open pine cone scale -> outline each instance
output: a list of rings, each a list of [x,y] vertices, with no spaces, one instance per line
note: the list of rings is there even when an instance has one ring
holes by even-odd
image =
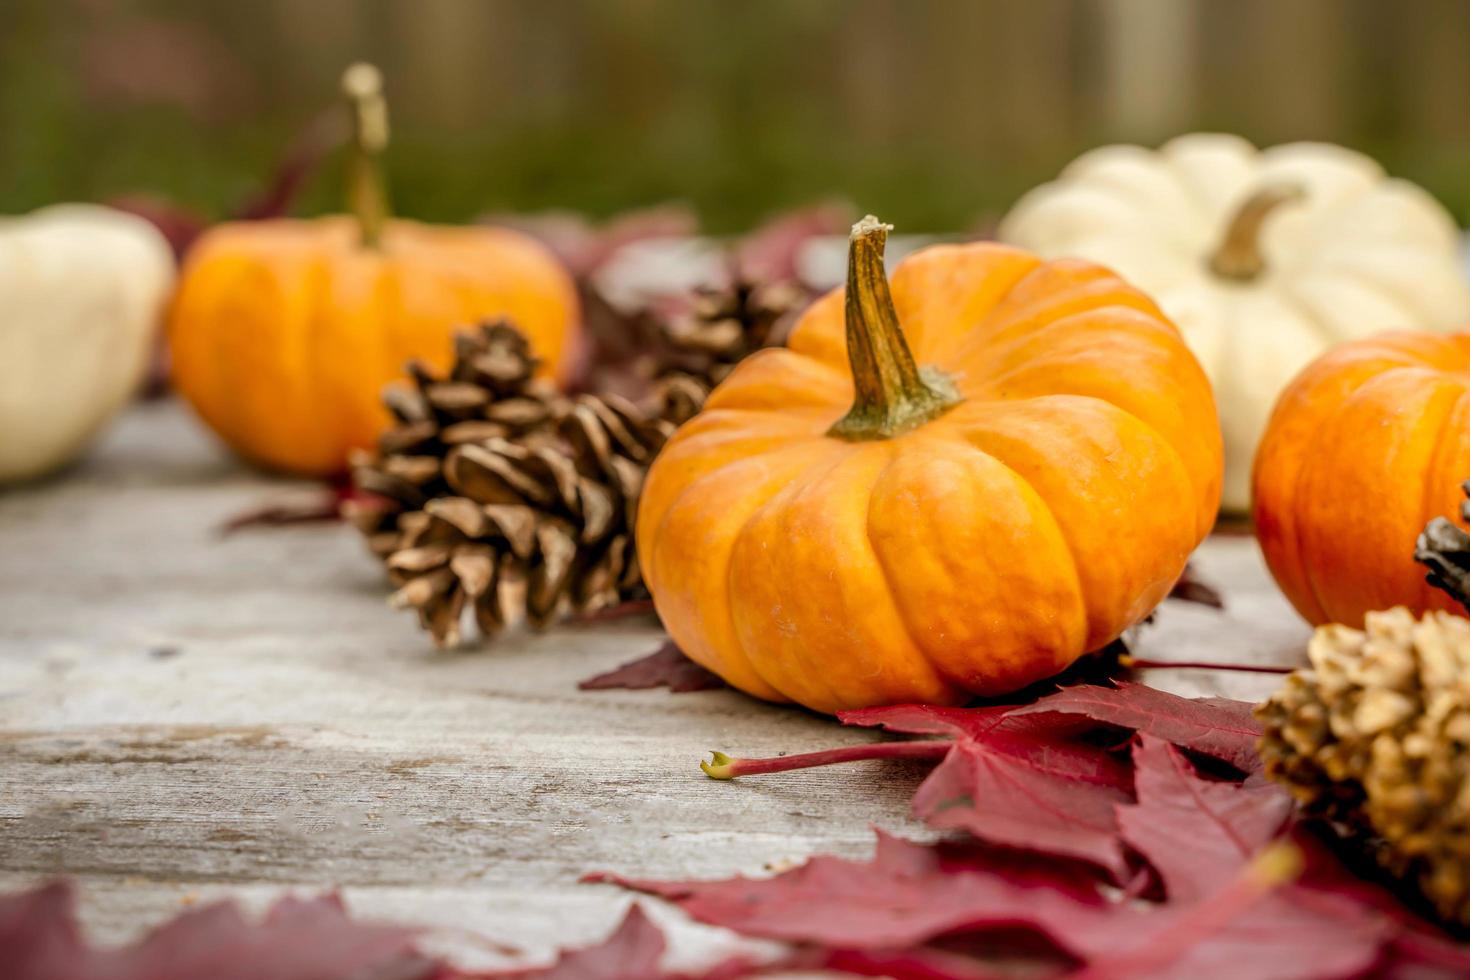
[[[392,388],[384,400],[398,424],[381,438],[378,452],[355,459],[356,486],[380,498],[378,505],[355,505],[349,514],[383,562],[396,589],[389,601],[397,607],[414,609],[439,646],[458,645],[467,606],[484,635],[493,635],[521,614],[534,626],[543,626],[568,613],[588,612],[644,596],[632,531],[645,470],[675,426],[618,396],[566,396],[535,378],[536,362],[518,332],[500,322],[458,337],[455,364],[446,379],[421,364],[410,365],[411,387]]]

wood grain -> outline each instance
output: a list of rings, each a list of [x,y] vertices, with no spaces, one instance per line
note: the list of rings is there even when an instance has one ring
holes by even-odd
[[[652,618],[569,626],[542,634],[512,633],[489,649],[437,654],[410,618],[386,609],[377,569],[351,531],[337,526],[256,529],[221,538],[216,528],[238,511],[312,489],[239,469],[178,408],[167,404],[135,409],[83,466],[57,479],[0,494],[0,887],[11,888],[62,873],[80,879],[87,925],[102,940],[123,939],[191,902],[228,892],[258,906],[284,889],[340,886],[358,913],[445,925],[439,940],[475,962],[505,962],[497,943],[531,959],[605,934],[630,899],[612,888],[577,884],[586,871],[606,869],[642,876],[717,876],[824,852],[865,854],[874,824],[922,837],[906,811],[923,767],[874,762],[727,784],[705,780],[696,763],[708,748],[761,756],[861,742],[875,737],[805,712],[768,706],[732,692],[578,691],[577,682],[654,649],[663,637]],[[1221,538],[1207,543],[1198,559],[1202,576],[1226,593],[1225,612],[1172,603],[1135,640],[1140,656],[1295,662],[1307,633],[1266,578],[1251,538]],[[1273,679],[1168,671],[1149,680],[1181,692],[1257,697]],[[654,910],[673,929],[674,962],[690,965],[731,945],[729,936]]]

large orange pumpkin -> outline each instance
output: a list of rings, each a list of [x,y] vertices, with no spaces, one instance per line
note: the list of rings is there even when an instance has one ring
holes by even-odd
[[[574,284],[549,251],[522,234],[503,229],[433,226],[387,218],[386,197],[373,158],[386,142],[385,113],[375,71],[356,65],[347,77],[358,120],[351,197],[356,216],[227,224],[212,229],[190,251],[169,319],[174,383],[210,426],[240,453],[262,464],[296,473],[324,475],[344,469],[350,449],[370,446],[389,419],[379,402],[382,386],[400,376],[407,361],[416,357],[443,371],[450,365],[453,331],[483,318],[506,316],[524,333],[552,376],[562,378],[579,321]]]
[[[1443,593],[1429,586],[1413,555],[1417,535],[1434,516],[1455,517],[1459,511],[1461,485],[1470,472],[1470,334],[1446,335],[1423,332],[1394,332],[1343,345],[1312,362],[1284,391],[1274,410],[1255,461],[1253,479],[1256,532],[1266,561],[1282,590],[1301,615],[1314,624],[1335,622],[1361,628],[1366,612],[1403,605],[1418,613],[1432,609],[1464,612]]]
[[[1144,618],[1165,595],[1215,518],[1222,478],[1222,444],[1211,390],[1199,364],[1152,301],[1105,269],[1083,261],[1046,262],[1015,248],[989,244],[929,247],[897,265],[890,288],[881,259],[887,228],[870,217],[853,228],[847,286],[816,303],[795,327],[788,349],[767,349],[744,361],[662,451],[647,477],[638,517],[638,544],[645,577],[662,620],[683,651],[745,692],[827,711],[905,701],[948,703],[1008,692],[1056,673]]]

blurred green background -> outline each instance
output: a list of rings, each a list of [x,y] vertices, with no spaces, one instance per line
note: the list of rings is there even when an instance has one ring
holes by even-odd
[[[690,202],[715,232],[744,229],[771,212],[830,196],[847,198],[914,231],[976,228],[1091,144],[1120,140],[1150,142],[1197,128],[1235,130],[1262,144],[1304,138],[1340,141],[1374,154],[1392,171],[1424,183],[1464,221],[1470,205],[1470,4],[1456,0],[584,0],[0,0],[0,212],[22,211],[53,201],[150,192],[220,215],[260,186],[294,137],[335,97],[338,73],[351,59],[374,59],[387,74],[395,137],[389,164],[398,211],[434,220],[466,220],[481,212],[568,207],[599,215],[670,199]],[[316,175],[296,210],[311,213],[337,208],[335,165]]]

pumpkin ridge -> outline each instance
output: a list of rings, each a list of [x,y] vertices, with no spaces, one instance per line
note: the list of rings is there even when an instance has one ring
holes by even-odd
[[[989,460],[1012,476],[1018,486],[1026,488],[1042,506],[1042,511],[1056,532],[1056,538],[1062,545],[1066,558],[1065,568],[1056,569],[1057,574],[1066,576],[1070,587],[1066,590],[1075,598],[1077,611],[1082,621],[1082,631],[1084,636],[1090,633],[1086,603],[1074,547],[1057,518],[1050,503],[1027,479],[1004,460],[969,441],[956,423],[937,427],[923,437],[943,445],[956,447]],[[964,679],[954,677],[932,660],[916,639],[915,644],[940,678],[963,690],[971,690]],[[908,617],[904,604],[898,601],[899,590],[889,589],[900,616],[907,624]],[[881,552],[873,546],[886,578],[890,575]],[[874,483],[875,489],[883,477],[881,471]],[[910,636],[918,635],[910,628]],[[871,541],[871,522],[868,535]],[[1057,670],[1063,669],[1067,664],[1062,664]],[[872,501],[870,496],[870,515]]]
[[[1132,412],[1104,398],[1086,394],[1056,393],[1008,401],[1003,404],[1014,405],[1040,401],[1065,401],[1100,405],[1110,412],[1133,423],[1156,444],[1166,450],[1164,457],[1173,464],[1167,467],[1190,490],[1189,509],[1198,515],[1198,495],[1193,475],[1177,448],[1162,432]],[[1130,620],[1116,632],[1104,639],[1104,634],[1113,632],[1094,630],[1091,613],[1087,609],[1087,635],[1095,640],[1088,649],[1097,649],[1114,639],[1125,629],[1143,618],[1157,603],[1141,602],[1146,590],[1135,603],[1140,609],[1127,611],[1122,618]],[[1081,583],[1082,562],[1067,531],[1067,523],[1058,517],[1058,505],[1017,470],[1018,474],[1044,503],[1061,531],[1072,559],[1073,567]],[[958,419],[956,425],[963,437],[972,447],[1014,469],[1010,462],[987,447],[976,442],[974,437],[986,435],[983,430],[970,431],[958,425]],[[1175,576],[1182,571],[1184,562],[1208,532],[1208,527],[1201,531],[1197,518],[1184,554],[1180,556]],[[1168,585],[1172,585],[1172,578],[1156,598],[1161,601]],[[1079,594],[1086,595],[1085,581]]]
[[[798,652],[795,672],[801,685],[826,694],[826,698],[797,697],[790,689],[790,683],[776,683],[756,665],[764,659],[747,650],[744,633],[735,617],[737,586],[735,580],[738,564],[733,557],[742,550],[742,544],[768,512],[776,515],[783,529],[783,538],[788,538],[785,526],[792,502],[802,494],[810,491],[847,459],[864,449],[864,445],[824,439],[842,450],[832,452],[832,458],[819,464],[814,462],[798,470],[787,483],[751,511],[731,539],[730,560],[726,562],[725,607],[732,620],[733,634],[738,650],[759,677],[784,696],[807,705],[820,701],[831,704],[840,702],[835,690],[828,685],[823,674],[805,655],[805,646],[798,644],[795,648]]]
[[[1421,362],[1392,368],[1369,377],[1338,402],[1334,411],[1323,418],[1314,433],[1314,441],[1324,439],[1326,430],[1330,430],[1349,409],[1377,398],[1377,389],[1401,383],[1405,374],[1422,375],[1427,380],[1436,380],[1446,384],[1453,383],[1440,371]],[[1353,609],[1341,606],[1333,584],[1319,577],[1321,559],[1316,557],[1317,551],[1304,536],[1313,530],[1306,522],[1298,522],[1296,526],[1298,553],[1302,555],[1307,574],[1305,581],[1317,606],[1324,613],[1324,621],[1339,622],[1352,626],[1361,625],[1361,612],[1354,616]],[[1304,492],[1312,482],[1326,478],[1323,468],[1334,462],[1334,457],[1320,453],[1309,456],[1299,472],[1294,496],[1298,499],[1311,496]],[[1427,481],[1432,463],[1438,451],[1437,445],[1417,473],[1421,485]],[[1413,532],[1405,538],[1406,554],[1411,550],[1414,537]],[[1447,421],[1443,416],[1438,422],[1436,431],[1440,431]],[[1416,515],[1422,527],[1423,503]],[[1436,394],[1430,402],[1438,402],[1443,396]],[[1323,596],[1331,596],[1334,601],[1330,606]]]
[[[334,455],[348,444],[351,417],[356,407],[347,392],[342,391],[330,367],[324,372],[321,366],[331,356],[326,346],[332,338],[324,326],[329,322],[326,315],[328,298],[332,291],[331,268],[322,256],[313,256],[302,266],[302,281],[299,287],[306,298],[304,314],[307,324],[301,335],[303,339],[303,356],[300,368],[306,404],[330,405],[329,417],[312,419],[310,441],[323,443],[322,456]],[[354,359],[362,352],[350,350],[337,350],[336,357]]]
[[[1084,584],[1081,579],[1080,565],[1074,544],[1056,515],[1054,505],[1033,486],[1029,480],[1004,459],[971,441],[956,421],[957,439],[971,450],[992,459],[1014,475],[1019,482],[1029,488],[1043,504],[1045,512],[1056,527],[1067,557],[1066,569],[1072,582],[1081,607],[1084,637],[1092,635],[1091,614],[1087,607]]]
[[[895,574],[874,540],[874,503],[877,497],[876,489],[897,460],[897,446],[891,443],[886,446],[888,458],[883,467],[875,474],[867,495],[868,502],[864,519],[864,532],[862,537],[869,549],[883,582],[883,594],[887,596],[897,619],[910,640],[916,659],[937,682],[949,688],[956,694],[969,690],[960,679],[951,676],[933,660],[919,639],[920,631],[916,630],[895,586]],[[935,438],[932,433],[924,437],[911,433],[910,438]],[[950,445],[951,440],[937,440]]]
[[[1463,473],[1446,473],[1455,458],[1464,454],[1459,439],[1447,437],[1447,433],[1463,431],[1463,425],[1457,425],[1470,403],[1470,391],[1460,382],[1451,376],[1445,379],[1458,387],[1459,391],[1444,413],[1434,440],[1434,450],[1431,454],[1424,474],[1419,512],[1421,524],[1426,524],[1436,516],[1443,516],[1438,513],[1437,501],[1444,498],[1446,488],[1459,486],[1470,474]],[[1421,579],[1419,586],[1422,606],[1428,608],[1442,604],[1443,592]],[[1445,604],[1453,611],[1458,611],[1455,603]]]
[[[1209,472],[1204,477],[1206,484],[1201,484],[1195,471],[1168,433],[1121,402],[1095,392],[1059,389],[1031,395],[1024,398],[986,397],[980,393],[967,393],[968,397],[980,404],[989,402],[1020,403],[1040,398],[1063,396],[1092,399],[1109,405],[1137,421],[1167,445],[1187,475],[1195,499],[1200,500],[1208,495]],[[1151,331],[1167,332],[1188,353],[1183,340],[1170,322],[1149,316],[1131,307],[1104,307],[1096,310],[1080,311],[1042,325],[1036,331],[1036,335],[1078,325],[1074,321],[1079,318],[1088,318],[1108,313],[1115,318],[1123,314],[1131,325]],[[1201,541],[1208,534],[1216,519],[1216,502],[1206,501],[1198,510],[1196,532]],[[1006,372],[988,375],[985,382],[998,387],[1008,379],[1035,368],[1034,361],[1028,360],[1019,363]]]
[[[728,469],[757,457],[781,454],[790,451],[800,442],[804,442],[806,434],[798,431],[788,433],[777,430],[770,435],[755,437],[746,432],[717,428],[708,425],[708,420],[736,413],[752,415],[751,425],[761,425],[768,418],[778,418],[781,414],[757,409],[716,409],[702,411],[682,428],[660,453],[659,458],[679,459],[686,453],[696,456],[725,444],[747,442],[754,443],[767,439],[775,439],[771,444],[722,461],[712,468],[704,470],[687,482],[677,495],[665,504],[656,521],[650,524],[643,514],[644,501],[653,499],[645,494],[640,499],[639,525],[650,529],[651,538],[659,534],[667,514],[695,485],[717,475],[723,476]],[[825,424],[819,429],[814,429],[810,439],[821,442]],[[692,441],[699,452],[692,452],[689,445]],[[725,437],[715,441],[714,436]],[[705,439],[714,445],[706,445]]]
[[[922,366],[939,367],[953,361],[956,349],[972,336],[1012,294],[1019,284],[1045,263],[1021,248],[997,242],[972,242],[963,244],[934,245],[908,256],[896,265],[890,281],[895,303],[915,357]],[[939,315],[930,317],[923,310],[923,304],[910,300],[914,294],[927,299],[927,287],[934,285],[923,276],[929,265],[940,266],[944,271],[943,287],[952,292],[954,281],[980,277],[982,281],[1000,278],[999,264],[981,265],[982,260],[994,263],[994,258],[1002,255],[1009,259],[1019,258],[1029,260],[1025,267],[1013,267],[1010,279],[993,297],[976,321],[960,330],[936,330],[931,320],[941,320]],[[942,319],[952,321],[962,316],[959,310],[946,310]]]
[[[1277,282],[1275,293],[1311,327],[1313,333],[1334,345],[1348,342],[1353,338],[1341,332],[1341,317],[1320,309],[1311,301],[1299,293],[1300,283],[1310,277],[1306,271],[1297,271],[1292,275],[1283,277]],[[1312,273],[1339,276],[1353,275],[1355,285],[1383,297],[1401,314],[1399,319],[1406,323],[1423,322],[1440,322],[1440,318],[1424,316],[1412,301],[1406,301],[1400,290],[1388,288],[1383,275],[1365,276],[1358,271],[1329,263],[1323,263],[1312,268]],[[1390,329],[1393,324],[1383,324]]]
[[[1006,302],[1032,278],[1054,273],[1061,262],[1042,263],[1019,280],[982,321],[966,332],[963,343],[955,347],[942,362],[953,371],[953,364],[973,362],[983,351],[1020,343],[1037,332],[1080,316],[1126,310],[1139,314],[1179,337],[1178,328],[1161,313],[1154,302],[1134,287],[1103,266],[1092,265],[1102,274],[1055,291],[1042,302],[1032,302],[1006,312]],[[1066,309],[1080,299],[1104,301]],[[1137,302],[1122,302],[1126,298]],[[1059,307],[1065,311],[1054,313]]]
[[[753,676],[778,696],[790,700],[790,695],[768,679],[745,649],[733,617],[732,588],[730,572],[732,565],[730,558],[740,537],[756,512],[768,504],[771,497],[761,498],[758,494],[747,494],[739,500],[750,501],[750,511],[728,536],[729,545],[720,556],[705,554],[700,559],[701,563],[714,562],[717,556],[725,570],[723,589],[723,615],[728,625],[731,642],[714,651],[722,661],[738,657]],[[730,461],[688,482],[667,504],[645,539],[640,531],[640,548],[646,540],[650,554],[658,553],[657,543],[664,535],[669,518],[686,499],[700,499],[696,491],[702,489],[704,483],[732,466],[759,456],[797,456],[793,468],[797,473],[810,462],[800,458],[806,451],[805,442],[789,442],[779,447]],[[656,579],[661,576],[662,569],[656,561],[648,560],[646,579],[657,596]],[[698,648],[685,650],[692,658],[699,662]],[[780,492],[790,480],[771,489],[771,496]],[[713,671],[717,664],[701,663]]]

